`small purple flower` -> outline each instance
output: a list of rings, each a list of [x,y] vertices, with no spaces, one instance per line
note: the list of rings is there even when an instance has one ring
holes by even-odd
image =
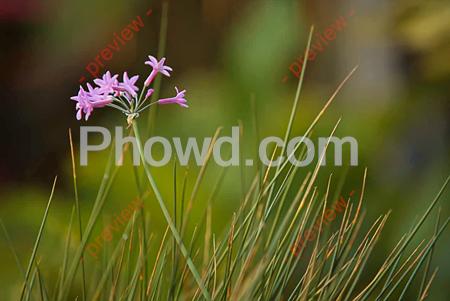
[[[177,94],[176,96],[171,98],[167,98],[161,99],[156,102],[159,104],[177,104],[183,107],[188,107],[187,102],[187,101],[185,98],[185,94],[186,90],[184,90],[180,92],[179,91],[177,87],[175,87]]]
[[[103,107],[112,102],[112,97],[109,95],[104,95],[104,93],[101,88],[95,87],[97,88],[93,88],[89,83],[87,85],[88,89],[87,96],[88,94],[88,98],[87,100],[92,104],[93,108],[99,108]]]
[[[111,76],[111,74],[108,70],[103,76],[102,79],[98,78],[94,80],[95,84],[99,87],[101,91],[105,94],[113,93],[114,91],[113,87],[117,86],[118,85],[118,81],[117,79],[118,75],[115,75]]]
[[[158,61],[155,57],[151,56],[149,56],[149,60],[145,62],[145,64],[150,65],[153,69],[152,71],[146,80],[144,84],[147,87],[151,84],[158,73],[160,73],[168,77],[170,77],[170,73],[168,73],[172,71],[172,68],[164,65],[166,59],[162,58],[158,63]]]
[[[135,92],[139,91],[139,89],[135,84],[140,76],[137,75],[130,78],[129,79],[127,72],[124,72],[123,77],[123,82],[120,82],[117,86],[113,87],[115,91],[121,92],[125,92],[132,96],[132,97],[136,97],[137,93]],[[130,101],[130,99],[127,100]]]
[[[100,108],[105,106],[112,102],[111,96],[106,96],[102,94],[98,88],[94,88],[89,84],[87,84],[88,88],[88,91],[85,91],[81,85],[78,94],[79,95],[71,97],[71,99],[77,102],[76,107],[77,112],[76,116],[77,120],[81,120],[84,113],[85,115],[85,120],[88,120],[94,108]]]
[[[148,89],[147,93],[146,94],[145,99],[149,98],[153,93],[154,91],[154,89]]]
[[[75,96],[71,97],[71,99],[77,102],[76,107],[77,112],[76,116],[77,120],[81,120],[84,112],[85,116],[85,120],[89,120],[88,119],[93,109],[92,105],[90,104],[88,100],[89,96],[87,92],[80,85],[80,88],[77,96]]]

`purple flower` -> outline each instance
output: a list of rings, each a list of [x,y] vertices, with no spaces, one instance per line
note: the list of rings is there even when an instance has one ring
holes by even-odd
[[[149,98],[153,93],[154,91],[154,89],[148,89],[147,93],[146,94],[145,99]]]
[[[76,116],[77,120],[81,120],[82,118],[82,114],[84,113],[86,114],[85,118],[88,119],[93,109],[89,104],[87,100],[88,96],[86,91],[80,86],[80,88],[77,96],[75,96],[71,97],[71,99],[77,102],[76,107],[77,112]]]
[[[91,103],[94,108],[99,108],[103,107],[112,102],[112,97],[109,95],[104,95],[104,93],[101,88],[95,87],[97,88],[93,88],[89,83],[87,85],[88,89],[87,96],[88,94],[88,99],[89,103]]]
[[[156,102],[159,104],[177,104],[183,107],[188,107],[187,102],[187,101],[185,98],[184,99],[186,90],[184,90],[180,92],[179,91],[177,87],[175,87],[177,94],[176,96],[171,98],[167,98],[161,99]]]
[[[114,92],[113,86],[114,87],[118,85],[118,81],[117,79],[118,75],[115,75],[111,76],[111,74],[108,70],[103,76],[102,79],[98,78],[94,80],[95,84],[97,84],[97,85],[104,94],[108,94]]]
[[[137,75],[130,78],[129,79],[127,72],[124,72],[123,77],[123,82],[122,82],[117,85],[113,87],[115,91],[121,92],[125,92],[130,95],[136,98],[137,94],[136,92],[140,90],[139,89],[135,84],[140,76]],[[130,101],[130,99],[127,100]]]
[[[169,70],[171,73],[172,69],[172,68],[164,65],[166,59],[162,58],[158,63],[158,61],[155,57],[151,56],[149,56],[149,60],[145,62],[145,64],[150,65],[153,69],[152,71],[146,80],[144,84],[147,88],[150,85],[158,73],[160,73],[168,77],[170,77],[170,75]]]
[[[77,112],[76,116],[77,120],[81,120],[84,113],[85,116],[85,120],[88,120],[94,108],[100,108],[105,106],[112,102],[111,96],[106,96],[101,93],[100,88],[94,88],[89,84],[87,84],[88,88],[88,91],[85,91],[81,85],[78,94],[79,95],[71,97],[71,99],[77,102],[76,107]]]

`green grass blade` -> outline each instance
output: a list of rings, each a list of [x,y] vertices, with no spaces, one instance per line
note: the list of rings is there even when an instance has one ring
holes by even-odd
[[[1,218],[0,219],[0,224],[4,233],[6,242],[10,250],[14,257],[16,264],[23,279],[25,279],[25,274],[24,269],[20,261],[17,253],[11,240],[7,230]]]
[[[80,242],[82,241],[83,237],[82,218],[80,210],[78,191],[77,180],[76,168],[75,159],[75,154],[73,145],[71,129],[69,129],[69,137],[71,154],[72,168],[72,174],[74,190],[75,201],[76,209],[78,220],[79,230]],[[81,266],[82,288],[82,300],[86,300],[86,289],[85,270],[84,255],[84,251],[81,256]]]
[[[160,28],[157,54],[158,58],[162,58],[164,56],[166,49],[167,37],[168,19],[169,5],[169,1],[164,0],[162,4],[162,10]],[[152,136],[152,131],[155,128],[156,118],[158,110],[158,106],[154,106],[153,110],[149,110],[147,122],[146,133]],[[162,77],[159,73],[155,79],[153,87],[154,91],[151,97],[150,103],[152,103],[159,99],[160,92],[161,88]]]
[[[191,259],[178,231],[175,226],[163,200],[148,166],[145,160],[142,143],[140,137],[139,130],[136,121],[133,121],[133,127],[136,138],[139,151],[141,159],[147,178],[165,218],[174,237],[176,241],[179,246],[181,252],[185,258],[190,269],[194,277],[204,296],[208,300],[210,300],[210,295],[203,283],[197,269]]]
[[[20,300],[22,300],[24,296],[25,291],[28,286],[27,283],[32,269],[37,252],[42,236],[42,235],[48,215],[50,207],[53,197],[56,185],[57,179],[57,177],[55,177],[53,183],[49,199],[45,211],[36,240],[33,249],[32,253],[28,266],[25,276],[25,280],[22,288]],[[31,291],[27,293],[31,294]]]

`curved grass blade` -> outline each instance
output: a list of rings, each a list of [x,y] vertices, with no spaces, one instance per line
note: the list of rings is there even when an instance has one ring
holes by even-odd
[[[80,242],[81,242],[83,238],[82,219],[80,209],[78,192],[77,181],[76,169],[75,160],[75,156],[73,144],[72,137],[71,129],[69,129],[69,137],[71,154],[72,168],[72,172],[74,191],[76,208],[78,219],[79,230]],[[82,300],[86,300],[86,289],[85,270],[84,255],[84,251],[81,255],[81,263],[82,291]]]

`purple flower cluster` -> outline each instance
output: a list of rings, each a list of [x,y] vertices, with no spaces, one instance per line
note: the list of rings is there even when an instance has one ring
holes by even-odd
[[[70,97],[71,99],[77,102],[76,107],[77,112],[75,117],[79,120],[81,120],[84,113],[85,117],[87,121],[94,108],[100,108],[106,106],[112,102],[112,98],[107,94],[101,91],[101,88],[93,88],[88,82],[87,86],[89,91],[85,91],[83,87],[80,86],[80,89],[77,96]]]
[[[129,123],[140,114],[139,113],[154,104],[178,104],[183,107],[188,107],[185,97],[185,90],[180,92],[176,86],[175,89],[177,93],[175,97],[169,98],[164,98],[144,106],[145,101],[153,94],[154,90],[149,87],[156,77],[158,73],[170,77],[171,68],[165,65],[165,57],[158,61],[154,56],[149,56],[149,60],[144,63],[152,67],[152,71],[146,80],[140,94],[141,95],[137,95],[140,90],[136,83],[140,79],[138,75],[129,77],[127,72],[123,72],[122,81],[118,81],[118,75],[113,75],[108,71],[101,77],[94,80],[96,87],[92,87],[88,82],[87,87],[87,92],[81,85],[77,96],[70,97],[76,102],[76,118],[80,120],[84,117],[87,121],[95,108],[101,108],[107,106],[115,108],[124,113],[127,117]],[[145,90],[147,91],[143,98]]]

